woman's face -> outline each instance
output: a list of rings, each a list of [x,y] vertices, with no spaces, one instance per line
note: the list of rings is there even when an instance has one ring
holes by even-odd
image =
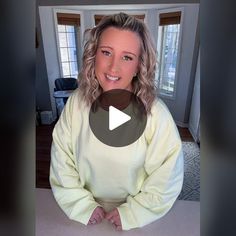
[[[132,90],[131,84],[133,77],[137,74],[139,65],[139,61],[141,48],[141,44],[139,36],[135,33],[128,30],[123,30],[117,29],[113,27],[110,27],[103,31],[100,37],[95,59],[95,73],[101,87],[102,87],[103,91],[107,91],[113,89],[121,89]]]

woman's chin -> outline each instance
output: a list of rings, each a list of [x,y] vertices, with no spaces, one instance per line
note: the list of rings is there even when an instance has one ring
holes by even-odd
[[[131,86],[126,87],[124,86],[107,86],[105,87],[106,86],[102,87],[104,93],[105,92],[116,89],[118,89],[132,91],[132,90]]]
[[[111,86],[109,87],[103,87],[103,91],[105,92],[116,89],[124,89],[118,86]]]

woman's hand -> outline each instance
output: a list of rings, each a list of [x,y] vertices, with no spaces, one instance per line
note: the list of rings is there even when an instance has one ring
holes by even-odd
[[[105,215],[105,212],[103,208],[101,207],[97,207],[93,212],[89,220],[88,225],[92,225],[96,224],[101,223],[102,219],[104,219]]]
[[[120,230],[118,231],[122,230],[122,226],[119,213],[116,207],[115,209],[110,212],[106,214],[105,218],[115,226],[116,230]]]

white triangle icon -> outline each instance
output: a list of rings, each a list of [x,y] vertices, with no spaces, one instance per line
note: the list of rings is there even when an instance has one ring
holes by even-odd
[[[131,117],[112,106],[109,106],[109,130],[111,131],[123,124],[130,120],[131,118]]]

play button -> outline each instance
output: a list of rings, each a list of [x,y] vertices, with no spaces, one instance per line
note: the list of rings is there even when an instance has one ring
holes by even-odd
[[[123,112],[122,112],[114,107],[113,106],[109,106],[109,130],[113,130],[121,125],[125,123],[131,119],[131,117],[127,115]]]
[[[130,92],[126,90],[114,89],[103,93],[92,103],[89,114],[89,121],[90,127],[95,137],[103,143],[110,146],[117,147],[121,147],[129,145],[137,141],[142,134],[146,126],[147,118],[145,107],[139,97]]]

